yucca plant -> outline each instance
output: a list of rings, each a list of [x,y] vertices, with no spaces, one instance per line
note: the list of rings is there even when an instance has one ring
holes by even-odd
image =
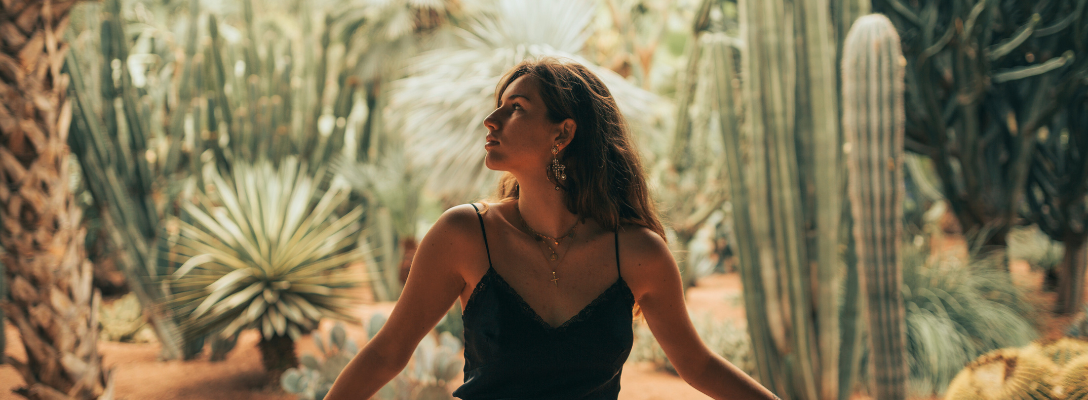
[[[320,170],[312,177],[306,172],[307,168],[292,157],[287,157],[278,169],[269,161],[259,161],[255,165],[235,164],[232,175],[225,178],[211,171],[205,178],[211,184],[196,204],[187,204],[184,209],[194,222],[179,221],[181,235],[173,252],[187,259],[169,280],[173,295],[168,304],[184,319],[181,328],[188,338],[216,332],[223,337],[233,336],[243,329],[256,328],[261,332],[260,346],[264,365],[273,380],[284,371],[299,364],[294,352],[294,342],[301,335],[314,329],[322,318],[356,321],[351,309],[355,300],[352,290],[362,281],[346,271],[346,265],[359,259],[361,254],[355,247],[360,230],[358,222],[363,212],[360,206],[341,216],[334,211],[346,201],[349,192],[343,183],[334,178],[324,193],[320,191],[325,174]]]

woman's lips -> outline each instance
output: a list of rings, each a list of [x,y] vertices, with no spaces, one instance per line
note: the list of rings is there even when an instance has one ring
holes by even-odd
[[[497,141],[491,140],[487,140],[485,143],[485,149],[493,147],[499,145],[499,142]]]

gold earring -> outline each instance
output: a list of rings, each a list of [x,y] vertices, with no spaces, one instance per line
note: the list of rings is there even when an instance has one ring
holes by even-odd
[[[553,156],[552,164],[551,168],[552,172],[558,181],[562,181],[566,179],[565,170],[566,166],[558,162],[557,155],[559,151],[559,146],[556,144],[553,148],[552,152]],[[558,184],[555,188],[555,190],[559,190]]]

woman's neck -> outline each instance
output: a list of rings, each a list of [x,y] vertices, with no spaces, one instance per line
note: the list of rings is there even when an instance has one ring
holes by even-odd
[[[566,234],[577,221],[579,217],[567,209],[565,199],[566,193],[563,189],[555,190],[555,185],[546,179],[541,179],[534,181],[525,181],[519,180],[519,198],[516,202],[522,217],[531,229],[545,235],[556,237]]]

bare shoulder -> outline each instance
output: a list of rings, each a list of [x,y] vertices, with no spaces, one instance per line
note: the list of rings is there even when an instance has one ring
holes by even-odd
[[[619,234],[621,274],[636,300],[644,309],[655,304],[665,304],[679,296],[682,304],[682,288],[679,270],[666,241],[656,233],[647,227],[628,225],[621,228]]]
[[[453,241],[458,242],[467,240],[480,235],[480,223],[472,204],[462,204],[448,209],[442,214],[428,232],[427,236],[435,235],[447,241]]]
[[[676,269],[675,263],[668,245],[663,238],[649,228],[642,226],[629,224],[621,226],[619,233],[620,258],[621,270],[625,278],[644,275],[648,273],[660,273],[662,269]]]
[[[468,263],[475,255],[474,250],[481,235],[480,223],[475,210],[471,204],[462,204],[446,210],[424,236],[419,250],[428,254],[432,254],[441,259],[443,264],[455,264],[462,259]]]

